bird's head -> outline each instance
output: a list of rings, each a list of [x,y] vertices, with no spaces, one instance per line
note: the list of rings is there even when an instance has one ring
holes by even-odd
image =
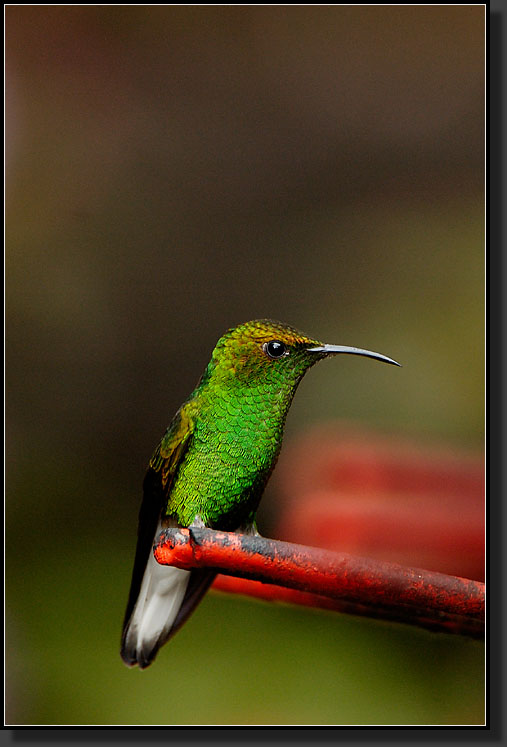
[[[229,330],[220,338],[213,352],[208,373],[218,380],[234,381],[241,385],[257,385],[294,388],[308,369],[322,358],[337,354],[353,354],[367,356],[399,366],[393,359],[374,352],[353,347],[328,345],[307,336],[290,326],[273,320],[262,319],[247,322]]]

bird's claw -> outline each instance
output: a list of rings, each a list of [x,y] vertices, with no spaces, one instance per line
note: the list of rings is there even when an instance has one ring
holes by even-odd
[[[191,524],[188,528],[189,535],[191,543],[195,545],[199,544],[194,534],[193,529],[201,529],[206,528],[204,522],[199,514],[197,514]]]

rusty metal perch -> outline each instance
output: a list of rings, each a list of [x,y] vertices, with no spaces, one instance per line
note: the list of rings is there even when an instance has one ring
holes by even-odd
[[[325,608],[347,613],[401,622],[439,631],[481,638],[484,633],[485,588],[483,583],[444,574],[351,555],[243,534],[193,528],[189,529],[165,529],[154,546],[154,555],[159,563],[183,568],[206,567],[216,569],[218,573],[240,578],[231,579],[217,576],[215,588],[264,598]]]

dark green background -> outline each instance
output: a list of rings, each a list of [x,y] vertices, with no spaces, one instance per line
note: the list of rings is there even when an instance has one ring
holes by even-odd
[[[229,327],[255,317],[276,317],[328,342],[376,349],[403,362],[403,370],[339,359],[318,367],[303,381],[287,423],[287,440],[321,421],[343,417],[383,431],[480,452],[483,444],[484,362],[484,11],[483,6],[177,7],[10,7],[6,7],[7,79],[7,722],[14,724],[466,724],[483,722],[483,648],[479,642],[356,618],[262,603],[210,593],[193,617],[146,672],[128,671],[119,660],[119,638],[135,542],[135,526],[145,464],[175,410],[196,384],[217,338]]]

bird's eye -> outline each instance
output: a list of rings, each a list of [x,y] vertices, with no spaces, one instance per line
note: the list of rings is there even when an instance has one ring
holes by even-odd
[[[265,352],[270,358],[277,359],[282,357],[288,354],[288,350],[283,342],[277,340],[273,340],[264,344],[263,348]]]

